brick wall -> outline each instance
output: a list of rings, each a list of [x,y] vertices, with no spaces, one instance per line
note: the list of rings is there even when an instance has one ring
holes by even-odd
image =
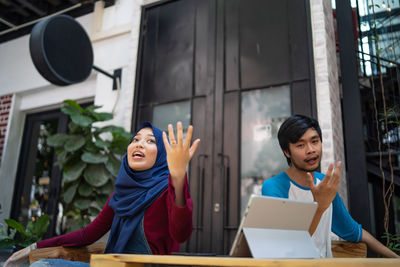
[[[3,153],[4,144],[6,135],[8,122],[9,114],[11,106],[12,98],[12,94],[8,95],[0,96],[0,167],[1,165],[1,161]]]

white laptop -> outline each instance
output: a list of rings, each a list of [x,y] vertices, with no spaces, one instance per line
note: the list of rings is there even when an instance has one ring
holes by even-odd
[[[318,204],[314,202],[298,201],[281,198],[269,197],[257,195],[252,195],[249,201],[231,249],[230,256],[241,257],[268,258],[319,258],[320,255],[308,232],[310,226]]]

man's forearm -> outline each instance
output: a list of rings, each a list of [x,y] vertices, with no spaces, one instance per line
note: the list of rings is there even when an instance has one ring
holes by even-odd
[[[381,243],[367,231],[363,229],[362,230],[362,242],[365,242],[370,249],[375,252],[385,257],[395,257],[399,258],[400,256],[395,253]]]
[[[318,208],[314,216],[311,224],[308,231],[310,232],[308,233],[312,236],[317,228],[322,216],[324,212],[325,211],[319,208]]]

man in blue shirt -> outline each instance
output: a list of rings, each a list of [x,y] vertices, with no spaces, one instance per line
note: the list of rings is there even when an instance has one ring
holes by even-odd
[[[370,233],[365,230],[350,216],[337,192],[340,180],[341,164],[340,160],[335,167],[331,162],[326,175],[315,171],[319,168],[322,155],[322,136],[320,127],[317,120],[300,115],[293,115],[286,120],[281,126],[278,132],[278,137],[279,143],[289,165],[287,170],[265,181],[262,188],[262,195],[300,200],[313,201],[318,202],[318,207],[310,227],[309,232],[316,245],[319,250],[322,257],[332,257],[331,246],[331,231],[347,241],[356,242],[365,242],[369,248],[381,255],[388,257],[399,257],[373,237]]]

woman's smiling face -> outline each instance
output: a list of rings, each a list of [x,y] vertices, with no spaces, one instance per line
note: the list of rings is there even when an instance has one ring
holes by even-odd
[[[151,128],[143,128],[136,134],[132,140],[132,142],[128,145],[127,152],[128,163],[131,169],[138,171],[143,171],[151,168],[155,164],[157,156],[157,148],[156,139]]]

